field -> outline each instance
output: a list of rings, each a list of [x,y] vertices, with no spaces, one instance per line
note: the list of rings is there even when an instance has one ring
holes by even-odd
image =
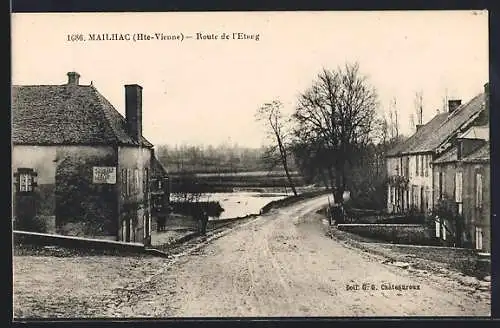
[[[200,189],[204,192],[213,192],[230,191],[234,188],[283,188],[290,185],[284,172],[278,171],[269,172],[263,171],[255,171],[253,172],[223,173],[207,173],[185,174],[182,175],[173,173],[171,176],[171,184],[172,192],[193,192]],[[292,180],[295,186],[304,186],[305,182],[297,172],[292,172]]]

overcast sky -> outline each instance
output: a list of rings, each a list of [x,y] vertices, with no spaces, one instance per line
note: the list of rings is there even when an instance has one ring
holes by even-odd
[[[401,119],[402,133],[410,133],[409,115],[413,113],[415,92],[422,90],[424,103],[424,122],[429,120],[442,105],[442,100],[447,92],[449,98],[468,100],[480,92],[488,78],[488,12],[454,11],[418,12],[301,12],[195,13],[142,13],[14,14],[12,20],[12,84],[64,84],[67,71],[76,71],[81,74],[80,84],[92,84],[124,115],[124,84],[137,83],[143,86],[143,134],[154,144],[218,144],[229,141],[254,148],[264,142],[263,130],[254,119],[255,110],[263,103],[278,98],[284,103],[288,112],[293,110],[298,94],[309,86],[322,67],[333,69],[348,62],[358,61],[361,70],[378,91],[382,111],[387,110],[392,98],[396,97]],[[88,39],[88,33],[162,33],[166,35],[181,34],[185,35],[234,33],[259,34],[259,40],[207,40],[185,39],[181,41],[101,41],[67,42],[67,34],[81,33]]]

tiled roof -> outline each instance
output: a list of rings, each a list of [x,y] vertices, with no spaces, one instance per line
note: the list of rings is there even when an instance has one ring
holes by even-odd
[[[490,159],[490,145],[491,144],[487,143],[486,144],[480,147],[476,150],[461,160],[464,162],[485,161],[489,161]]]
[[[451,136],[456,133],[459,129],[473,117],[484,109],[485,94],[483,93],[478,95],[466,103],[461,105],[451,113],[442,113],[435,116],[432,120],[422,127],[404,143],[388,152],[388,156],[396,156],[399,154],[409,154],[429,152],[433,152]]]
[[[434,159],[433,164],[438,164],[454,162],[458,160],[458,151],[457,147],[452,147],[435,160]]]
[[[37,85],[35,86],[13,86],[12,93],[12,143],[17,144],[26,144],[49,145],[62,144],[66,145],[73,144],[84,144],[93,145],[100,144],[139,145],[127,132],[125,119],[93,86],[79,85]],[[149,141],[142,137],[141,146],[153,147]]]
[[[167,171],[160,161],[155,157],[157,156],[152,156],[151,159],[151,175],[154,177],[163,177],[168,175]]]
[[[397,156],[400,154],[407,153],[411,152],[412,149],[416,147],[426,139],[445,121],[448,116],[448,113],[442,113],[437,115],[427,123],[423,126],[415,133],[403,142],[395,146],[395,147],[388,151],[387,156]]]

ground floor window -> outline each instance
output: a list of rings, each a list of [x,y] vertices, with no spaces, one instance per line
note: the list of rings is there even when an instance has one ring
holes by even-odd
[[[440,218],[436,217],[435,220],[435,237],[439,238],[440,237],[440,233],[441,227]]]
[[[475,233],[476,249],[479,250],[483,249],[483,232],[482,228],[476,227],[475,229]]]
[[[419,190],[418,186],[414,186],[416,185],[412,186],[412,206],[417,207],[418,209],[419,205]]]
[[[36,181],[37,174],[33,169],[29,168],[19,168],[17,172],[15,173],[14,173],[16,189],[17,192],[29,192],[33,191],[33,187],[36,185]]]

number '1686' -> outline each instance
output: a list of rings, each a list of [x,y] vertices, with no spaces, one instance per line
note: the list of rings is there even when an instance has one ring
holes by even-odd
[[[67,37],[67,41],[73,42],[78,41],[84,41],[84,37],[83,34],[68,34]]]

